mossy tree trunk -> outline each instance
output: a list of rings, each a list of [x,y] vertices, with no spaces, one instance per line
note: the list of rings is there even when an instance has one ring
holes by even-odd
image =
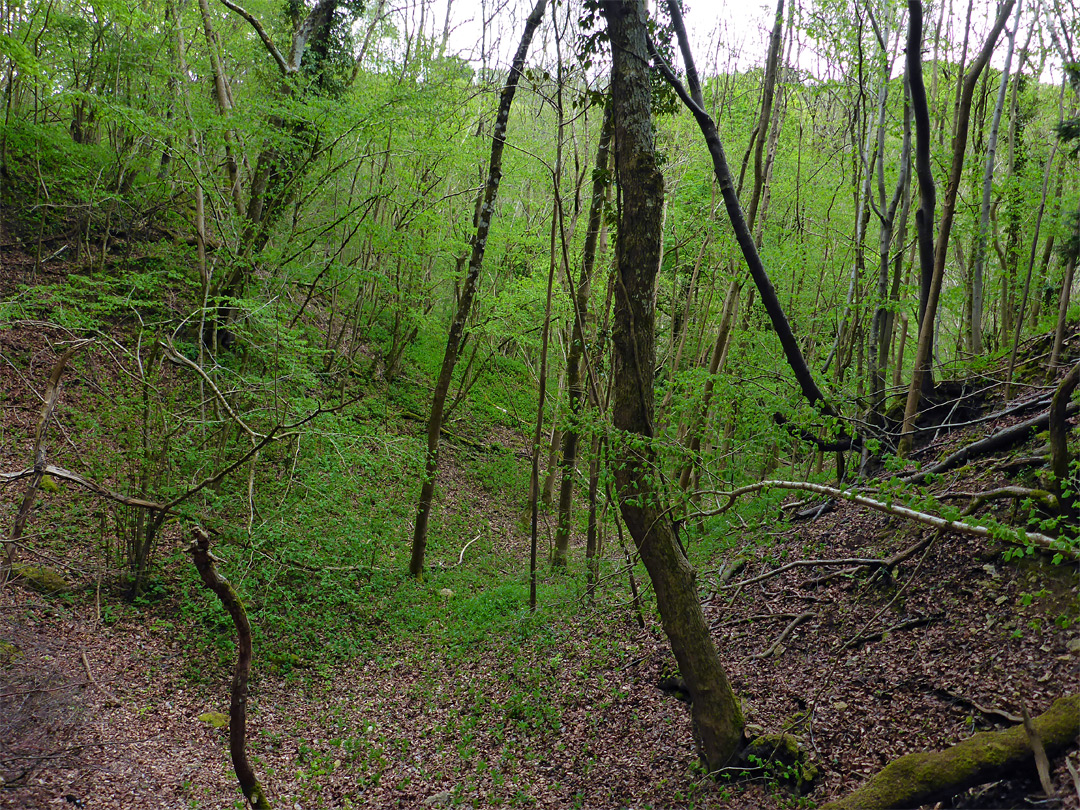
[[[931,804],[974,786],[1005,777],[1015,776],[1025,768],[1034,768],[1034,757],[1031,742],[1022,724],[1004,731],[980,733],[943,751],[911,753],[893,761],[852,794],[824,806],[823,810],[886,810],[890,808],[909,808]],[[1045,713],[1034,719],[1034,728],[1048,755],[1072,745],[1080,729],[1080,695],[1061,697]]]

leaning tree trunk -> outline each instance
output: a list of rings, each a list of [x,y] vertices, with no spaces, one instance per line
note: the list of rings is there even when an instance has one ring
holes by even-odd
[[[643,1],[607,0],[600,6],[607,20],[613,56],[612,89],[621,208],[616,249],[617,283],[613,332],[615,401],[612,421],[617,432],[612,448],[621,512],[651,578],[666,635],[689,690],[696,743],[703,762],[712,771],[728,764],[742,745],[743,720],[741,710],[720,662],[698,599],[694,571],[680,549],[669,511],[660,502],[663,493],[656,484],[656,454],[653,445],[653,384],[655,353],[655,314],[652,297],[660,257],[663,179],[658,167],[652,124],[646,14]]]
[[[910,451],[913,442],[915,421],[926,381],[932,390],[931,366],[933,353],[935,322],[950,237],[967,144],[972,99],[979,76],[989,60],[998,37],[1004,27],[1015,0],[1006,0],[981,51],[965,77],[957,115],[950,175],[942,207],[942,214],[933,254],[933,272],[921,319],[912,380],[908,394],[899,450],[902,456]],[[920,131],[920,113],[916,85],[922,86],[920,57],[922,4],[917,0],[909,0],[911,27],[908,42],[908,64],[918,70],[917,76],[909,75],[916,112],[916,130]],[[925,175],[929,175],[928,143],[917,141],[917,168],[921,186]],[[916,216],[920,231],[920,262],[925,261],[922,229],[932,228],[932,222],[921,221],[922,207]],[[922,93],[922,114],[925,114],[925,93]],[[924,165],[920,169],[920,151]]]
[[[434,391],[428,424],[425,463],[412,544],[410,575],[419,579],[423,571],[428,527],[438,463],[440,435],[446,398],[459,354],[465,328],[476,292],[498,189],[502,175],[502,162],[508,118],[517,86],[533,34],[543,18],[547,0],[538,0],[529,16],[501,96],[494,127],[489,168],[476,231],[472,241],[471,259],[455,315],[450,328],[444,358]]]
[[[579,424],[585,397],[585,387],[581,372],[581,367],[585,346],[585,333],[592,276],[595,265],[596,249],[602,222],[603,205],[608,185],[607,175],[612,126],[611,108],[610,103],[605,111],[598,144],[581,270],[574,298],[574,323],[567,365],[567,385],[569,400],[569,425],[562,435],[561,475],[557,524],[552,562],[554,566],[565,568],[569,544],[571,512],[579,435]]]
[[[1066,244],[1064,248],[1066,255],[1066,263],[1059,297],[1058,318],[1054,336],[1054,340],[1048,365],[1048,380],[1052,380],[1060,363],[1067,327],[1066,321],[1070,304],[1071,290],[1077,261],[1080,254],[1080,210],[1073,214],[1073,232],[1066,237]]]
[[[805,398],[824,413],[831,416],[837,415],[817,385],[804,357],[763,263],[739,201],[730,168],[714,121],[707,112],[679,6],[676,0],[668,0],[667,4],[686,68],[689,92],[659,54],[652,50],[652,55],[665,80],[671,85],[685,105],[693,114],[705,139],[714,167],[714,172],[737,240],[757,290],[779,340],[787,361]]]

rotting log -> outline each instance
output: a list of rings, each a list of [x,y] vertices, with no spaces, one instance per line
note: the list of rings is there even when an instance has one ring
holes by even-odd
[[[244,795],[255,810],[271,810],[271,805],[248,760],[246,749],[246,714],[252,651],[251,627],[243,605],[233,586],[216,570],[215,557],[209,552],[209,535],[201,528],[197,526],[194,530],[195,538],[188,550],[204,584],[216,594],[232,618],[237,631],[238,657],[231,688],[229,735],[230,753],[237,779]]]
[[[825,805],[822,810],[882,810],[914,807],[929,804],[977,785],[1016,774],[1028,767],[1034,768],[1034,758],[1028,734],[1022,724],[1003,731],[980,733],[943,751],[911,753],[893,761],[856,791],[843,798]],[[1032,721],[1049,757],[1072,744],[1080,730],[1080,694],[1058,698],[1047,711]]]

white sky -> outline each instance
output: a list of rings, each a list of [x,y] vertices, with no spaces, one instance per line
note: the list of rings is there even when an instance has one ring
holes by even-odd
[[[777,0],[687,0],[685,18],[699,71],[706,74],[718,70],[743,70],[763,63]],[[492,66],[508,67],[522,30],[525,18],[536,0],[428,0],[424,28],[437,36],[441,36],[448,2],[452,2],[448,51],[477,64],[481,64],[481,44],[487,52]],[[952,11],[952,20],[946,19],[943,32],[951,42],[960,43],[966,5],[960,0],[927,0],[924,24],[928,35],[932,32],[942,3],[947,3],[946,12]],[[821,77],[830,73],[829,67],[805,34],[800,34],[801,48],[793,57],[801,67]],[[1033,0],[1023,0],[1025,8],[1016,47],[1018,52],[1031,30],[1036,33],[1030,40],[1033,52],[1038,52],[1046,32],[1035,22]],[[978,49],[991,23],[986,17],[994,11],[988,0],[976,0],[969,51]],[[549,25],[546,21],[533,44],[531,60],[535,60],[538,47],[544,47],[555,58]],[[411,28],[419,25],[419,2],[404,0],[398,20],[409,14]],[[1051,59],[1043,68],[1042,79],[1049,82],[1060,81],[1060,59]],[[1004,61],[1004,34],[998,42],[992,62],[999,69]],[[787,0],[785,14],[786,19],[793,2],[804,11],[813,6],[813,0]],[[902,46],[896,49],[895,74],[902,70]],[[491,21],[485,38],[482,22],[484,15]],[[549,0],[547,15],[549,20],[553,0]],[[928,43],[926,57],[932,56]],[[559,11],[565,14],[565,3]]]

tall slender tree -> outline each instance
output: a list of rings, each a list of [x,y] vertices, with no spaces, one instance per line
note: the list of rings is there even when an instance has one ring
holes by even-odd
[[[422,577],[424,566],[428,528],[438,464],[441,431],[446,400],[478,285],[497,195],[502,176],[502,160],[510,111],[533,36],[544,15],[547,0],[537,0],[529,16],[501,94],[492,135],[492,145],[487,177],[479,204],[476,230],[472,240],[468,269],[450,328],[443,360],[433,394],[427,429],[427,447],[411,550],[410,575],[416,578]]]

